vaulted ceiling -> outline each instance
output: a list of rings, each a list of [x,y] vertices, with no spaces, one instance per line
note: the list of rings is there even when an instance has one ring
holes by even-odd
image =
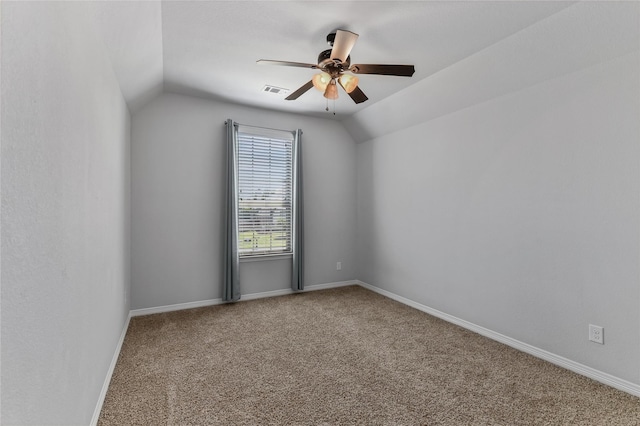
[[[412,78],[369,75],[360,75],[360,86],[370,100],[357,106],[343,91],[335,104],[336,118],[344,119],[418,83],[432,79],[456,65],[471,60],[482,52],[573,6],[576,2],[476,1],[455,2],[439,1],[335,1],[214,1],[206,2],[184,1],[147,2],[103,2],[96,4],[98,27],[110,56],[124,96],[133,112],[162,91],[193,95],[259,107],[326,117],[326,98],[313,89],[294,101],[283,100],[285,96],[263,92],[263,86],[270,85],[294,90],[310,80],[315,71],[311,69],[258,65],[256,59],[269,59],[315,63],[320,52],[327,49],[326,35],[336,29],[347,29],[360,35],[351,53],[352,63],[415,64],[416,72]],[[521,48],[536,49],[535,40],[525,41]],[[496,71],[505,66],[500,63],[494,63]],[[518,57],[511,57],[515,63],[521,62]],[[566,36],[571,37],[570,27]]]

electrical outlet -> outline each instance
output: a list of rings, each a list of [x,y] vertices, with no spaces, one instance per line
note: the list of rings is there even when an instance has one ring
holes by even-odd
[[[342,265],[341,262],[337,262],[336,266],[336,270],[340,271],[342,269]]]
[[[604,328],[596,325],[589,324],[589,340],[596,343],[600,344],[604,344]]]

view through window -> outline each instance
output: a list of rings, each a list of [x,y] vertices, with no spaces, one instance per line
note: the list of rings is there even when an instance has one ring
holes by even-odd
[[[292,217],[292,154],[293,134],[290,139],[256,135],[238,131],[238,243],[240,257],[291,253]]]

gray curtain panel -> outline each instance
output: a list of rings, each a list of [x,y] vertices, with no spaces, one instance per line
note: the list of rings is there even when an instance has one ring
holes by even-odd
[[[302,132],[299,128],[295,133],[293,148],[293,204],[292,243],[293,254],[292,269],[292,279],[291,286],[294,291],[299,291],[304,289],[304,239],[303,202],[302,159],[301,138]]]
[[[223,301],[236,301],[240,299],[239,264],[238,239],[238,218],[237,197],[236,199],[238,181],[237,158],[237,125],[230,118],[226,122],[226,196],[225,225],[224,266]]]

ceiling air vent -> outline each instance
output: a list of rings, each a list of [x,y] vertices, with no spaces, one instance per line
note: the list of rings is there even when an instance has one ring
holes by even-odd
[[[262,90],[263,92],[280,95],[285,95],[289,93],[289,89],[274,86],[270,85],[265,85]]]

